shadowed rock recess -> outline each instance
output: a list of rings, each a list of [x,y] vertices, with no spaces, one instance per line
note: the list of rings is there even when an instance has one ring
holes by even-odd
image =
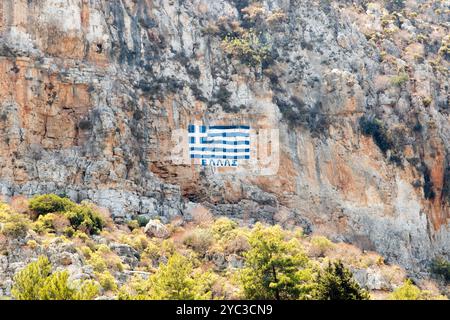
[[[284,0],[263,1],[187,0],[2,0],[0,4],[0,193],[8,200],[15,196],[48,193],[64,194],[76,201],[87,199],[109,209],[117,223],[141,216],[160,219],[166,223],[179,216],[189,217],[197,202],[213,213],[246,220],[302,226],[305,231],[325,235],[336,241],[350,242],[365,250],[376,250],[385,256],[387,261],[400,264],[413,274],[425,271],[435,256],[449,257],[450,176],[449,65],[450,50],[448,1],[306,1]],[[255,125],[280,128],[281,166],[276,176],[215,174],[208,168],[175,164],[170,161],[173,130],[187,127],[192,119],[208,122],[226,119],[253,119]]]

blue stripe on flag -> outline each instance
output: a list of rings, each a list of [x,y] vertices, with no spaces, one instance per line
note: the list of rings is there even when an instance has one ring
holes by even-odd
[[[190,155],[191,159],[231,159],[235,160],[244,159],[250,159],[250,157],[249,155],[241,156],[223,155],[204,155],[196,154],[192,154]]]
[[[207,133],[208,137],[249,137],[249,133],[237,132],[223,132],[219,133]]]
[[[250,149],[233,149],[219,148],[197,147],[192,147],[191,146],[190,151],[200,151],[219,152],[223,152],[236,153],[240,152],[249,153],[250,151]]]
[[[235,129],[239,129],[250,130],[250,126],[211,126],[208,128],[212,130],[215,129],[220,130]]]
[[[239,141],[228,141],[212,140],[208,140],[208,138],[203,137],[200,139],[200,143],[203,144],[216,144],[235,145],[249,145],[250,143],[251,142],[247,140]]]

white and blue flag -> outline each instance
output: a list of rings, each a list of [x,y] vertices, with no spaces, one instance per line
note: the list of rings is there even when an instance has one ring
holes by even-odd
[[[220,159],[233,161],[235,164],[237,160],[246,160],[250,159],[250,127],[245,125],[226,126],[220,125],[215,126],[193,125],[189,125],[188,129],[189,149],[189,154],[191,159],[221,160]]]

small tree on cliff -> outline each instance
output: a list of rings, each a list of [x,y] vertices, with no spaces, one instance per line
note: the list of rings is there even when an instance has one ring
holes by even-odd
[[[317,286],[315,292],[315,298],[321,300],[369,300],[369,294],[359,286],[353,278],[352,272],[345,267],[344,266],[341,261],[329,263],[325,270],[318,273]]]
[[[286,235],[279,226],[269,227],[264,227],[259,223],[255,225],[249,238],[250,249],[245,255],[245,267],[242,273],[241,280],[246,299],[269,299],[284,300],[305,298],[311,289],[312,271],[308,268],[309,260],[302,251],[300,245],[296,239],[286,240]]]

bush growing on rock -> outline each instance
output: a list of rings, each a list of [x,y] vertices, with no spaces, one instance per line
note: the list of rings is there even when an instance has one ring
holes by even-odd
[[[55,232],[59,234],[64,233],[66,228],[70,227],[70,223],[68,219],[64,215],[60,214],[49,213],[44,215],[40,215],[33,225],[33,230],[40,233],[49,232]]]
[[[228,233],[233,230],[237,228],[238,224],[234,221],[230,219],[225,217],[222,217],[217,219],[214,223],[212,227],[212,232],[214,236],[216,239],[220,239],[226,235]]]
[[[91,281],[87,281],[69,282],[69,274],[65,271],[51,273],[52,265],[46,257],[40,256],[37,261],[29,264],[15,275],[13,287],[11,291],[14,298],[20,300],[89,300],[94,298],[98,293],[98,288],[96,284]]]
[[[327,251],[333,247],[333,243],[330,240],[323,236],[313,236],[311,239],[311,243],[310,254],[314,256],[318,256],[320,257],[325,255]]]
[[[416,286],[412,283],[413,282],[409,279],[404,282],[404,284],[396,289],[390,294],[389,298],[392,300],[428,300],[445,299],[445,297],[438,295],[434,295],[429,291],[425,290],[421,290]]]
[[[149,281],[151,290],[149,295],[150,299],[189,300],[211,299],[211,288],[213,280],[212,274],[208,273],[209,272],[203,273],[194,272],[192,262],[187,258],[177,253],[171,256],[166,264],[161,264],[156,273],[150,277]]]
[[[409,77],[407,73],[401,73],[396,76],[393,76],[391,79],[391,83],[396,86],[401,86],[409,81]]]
[[[39,215],[43,215],[48,213],[52,213],[66,211],[72,209],[76,204],[69,199],[60,197],[54,194],[45,194],[36,196],[29,200],[29,208],[35,212]]]
[[[53,194],[47,194],[33,197],[29,202],[29,208],[34,212],[38,214],[38,218],[34,225],[35,232],[48,232],[65,233],[69,236],[73,235],[75,231],[81,231],[90,234],[97,234],[102,230],[105,225],[105,221],[96,210],[87,204],[77,204],[66,198],[63,198]],[[73,229],[68,229],[69,226]]]
[[[65,212],[64,214],[69,220],[72,226],[76,230],[80,230],[89,234],[97,234],[101,231],[104,226],[104,222],[100,215],[96,211],[89,207],[84,205],[78,205],[74,207],[69,211]]]
[[[215,278],[213,274],[209,272],[199,272],[194,270],[192,261],[176,252],[168,260],[166,264],[161,264],[155,273],[146,280],[139,277],[132,278],[130,282],[120,289],[118,298],[122,300],[194,300],[211,299],[212,296],[211,291]]]
[[[270,50],[268,46],[262,43],[256,34],[252,32],[246,32],[239,37],[231,37],[227,36],[222,42],[222,46],[225,52],[234,57],[239,59],[243,63],[253,67],[259,66],[269,59],[270,54]]]
[[[7,237],[14,238],[21,238],[25,237],[28,230],[30,226],[30,221],[25,215],[14,212],[7,204],[0,203],[0,233]]]
[[[105,271],[107,272],[97,273],[96,272],[96,276],[100,284],[105,291],[117,291],[118,287],[115,279],[109,271]]]
[[[139,222],[136,220],[131,220],[127,222],[127,225],[130,229],[132,231],[139,228],[140,226]]]
[[[183,242],[187,247],[191,248],[196,252],[203,256],[205,255],[207,251],[213,243],[214,239],[212,233],[207,229],[201,229],[199,228],[194,230],[184,238]]]
[[[150,219],[144,216],[141,215],[136,218],[136,219],[139,225],[139,227],[145,227],[150,220]]]
[[[87,263],[93,267],[94,271],[99,272],[104,272],[108,270],[123,271],[125,267],[124,266],[119,256],[113,252],[111,250],[107,245],[102,244],[97,247],[98,248],[94,251],[87,247],[84,246],[83,253],[87,259]]]
[[[149,294],[150,290],[149,284],[150,286],[149,281],[145,279],[140,275],[136,274],[124,285],[119,289],[117,297],[118,300],[150,300]]]

